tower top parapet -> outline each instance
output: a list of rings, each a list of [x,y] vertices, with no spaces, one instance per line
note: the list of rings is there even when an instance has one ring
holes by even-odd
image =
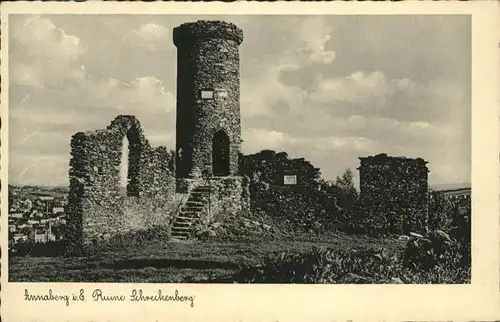
[[[234,24],[222,21],[216,21],[200,20],[196,22],[185,23],[173,29],[173,42],[178,47],[182,45],[193,43],[197,40],[202,39],[225,39],[235,41],[239,46],[243,40],[243,31]]]

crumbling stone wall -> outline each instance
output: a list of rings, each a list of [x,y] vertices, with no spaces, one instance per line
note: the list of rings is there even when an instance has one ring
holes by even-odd
[[[241,144],[239,62],[239,46],[243,39],[242,30],[232,24],[219,21],[200,21],[192,23],[186,23],[174,28],[173,39],[178,51],[177,80],[177,99],[176,178],[187,178],[202,174],[206,176],[212,176],[212,141],[216,132],[223,131],[229,140],[229,175],[237,175],[238,167],[238,156]],[[202,95],[204,91],[212,93],[212,97]]]
[[[414,159],[399,157],[391,157],[384,154],[360,158],[361,164],[358,169],[360,174],[360,196],[364,210],[368,216],[372,216],[373,222],[380,224],[382,228],[394,233],[422,232],[426,229],[428,222],[428,173],[427,162],[420,158]]]
[[[149,228],[158,225],[169,225],[174,208],[175,180],[173,176],[173,155],[164,147],[153,148],[145,137],[139,122],[134,116],[120,115],[105,129],[76,133],[71,139],[70,186],[68,209],[68,229],[69,245],[71,249],[79,249],[86,244],[104,239],[124,232]],[[129,143],[129,161],[127,195],[120,194],[120,167],[123,139],[126,135]]]
[[[257,153],[248,155],[239,154],[239,171],[241,175],[249,176],[253,181],[257,180],[262,183],[273,185],[284,186],[284,175],[295,175],[297,179],[297,186],[306,186],[316,190],[319,185],[321,174],[320,169],[315,167],[307,160],[300,158],[290,159],[286,152],[281,152],[277,153],[272,150],[263,150]]]
[[[243,177],[229,177],[227,178],[216,178],[209,180],[210,192],[210,201],[209,206],[211,215],[222,217],[229,214],[238,214],[249,209],[249,203],[250,201],[248,191],[248,186],[249,182]]]

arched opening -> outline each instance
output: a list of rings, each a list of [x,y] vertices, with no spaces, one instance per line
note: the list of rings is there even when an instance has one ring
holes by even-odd
[[[121,158],[120,162],[119,175],[119,185],[120,195],[125,196],[127,196],[128,192],[127,194],[128,189],[127,189],[129,181],[129,142],[126,136],[124,136],[122,140]]]
[[[212,170],[214,176],[228,176],[230,171],[229,168],[230,143],[227,134],[223,130],[219,130],[221,131],[216,132],[212,140]]]

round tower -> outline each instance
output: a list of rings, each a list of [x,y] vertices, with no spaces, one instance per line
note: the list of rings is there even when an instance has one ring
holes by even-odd
[[[243,31],[233,24],[220,21],[200,21],[191,23],[185,23],[173,29],[173,41],[177,49],[177,113],[176,136],[176,178],[191,178],[201,176],[229,176],[237,174],[238,164],[238,155],[241,143],[240,96],[239,65],[239,51],[238,47],[243,41]]]

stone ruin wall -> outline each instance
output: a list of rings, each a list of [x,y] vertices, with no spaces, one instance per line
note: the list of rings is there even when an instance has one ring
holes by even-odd
[[[70,177],[70,188],[68,208],[68,235],[70,246],[78,248],[88,243],[105,239],[121,233],[149,228],[159,225],[169,225],[176,210],[175,200],[175,180],[173,176],[173,154],[162,146],[153,149],[144,135],[139,122],[134,116],[118,116],[106,129],[76,133],[72,138],[71,144]],[[128,182],[126,196],[120,192],[120,170],[123,142],[125,135],[129,141]]]
[[[373,157],[361,158],[361,165],[358,169],[360,173],[360,196],[366,209],[372,216],[376,216],[387,225],[389,230],[395,233],[424,232],[428,224],[428,205],[429,201],[428,190],[428,173],[427,162],[420,158],[413,159],[407,158],[392,157],[381,154]]]
[[[249,188],[249,181],[244,177],[229,177],[210,180],[210,186],[211,190],[210,195],[210,214],[221,220],[229,217],[233,215],[238,215],[245,211],[249,210],[250,201]]]

